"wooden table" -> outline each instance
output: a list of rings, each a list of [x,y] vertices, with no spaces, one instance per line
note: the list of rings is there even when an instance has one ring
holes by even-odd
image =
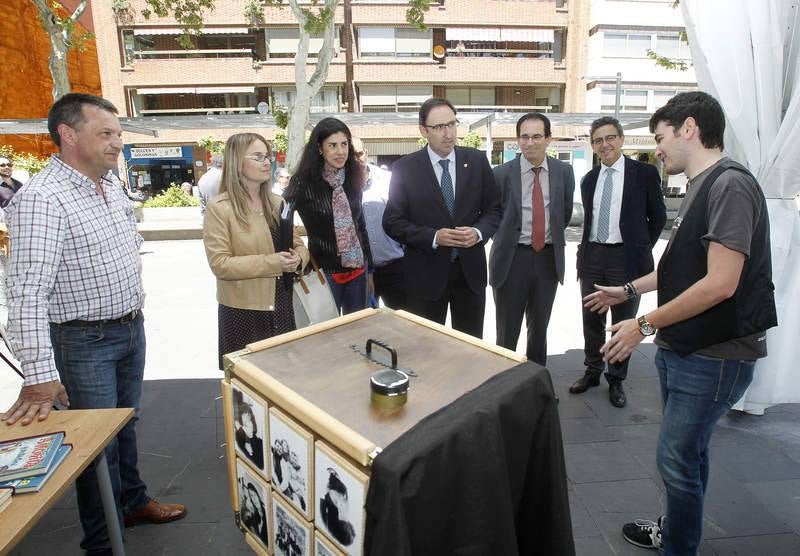
[[[66,432],[64,443],[72,444],[73,448],[39,493],[14,495],[10,506],[0,513],[0,554],[6,554],[30,531],[35,524],[60,497],[87,466],[96,459],[98,464],[97,471],[109,533],[115,555],[122,554],[121,534],[106,461],[103,450],[134,414],[134,409],[108,409],[53,411],[45,421],[36,421],[24,427],[17,423],[13,425],[0,424],[0,442],[24,436],[38,435],[59,431]],[[119,545],[114,547],[115,539],[119,541]]]

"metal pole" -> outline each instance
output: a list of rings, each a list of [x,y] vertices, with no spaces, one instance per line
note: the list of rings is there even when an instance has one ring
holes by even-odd
[[[487,120],[486,145],[486,153],[487,159],[491,167],[492,157],[493,142],[492,135],[492,125],[493,117],[489,117]]]
[[[112,550],[114,556],[124,556],[125,554],[116,503],[110,478],[110,474],[104,449],[100,453],[95,461],[96,466],[95,470],[102,501],[109,538]]]
[[[621,90],[622,82],[622,76],[621,72],[617,72],[616,77],[615,105],[615,111],[614,115],[615,119],[619,119],[620,108],[621,96],[622,88]]]

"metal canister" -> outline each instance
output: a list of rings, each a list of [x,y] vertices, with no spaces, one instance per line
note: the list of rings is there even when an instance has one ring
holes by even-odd
[[[409,376],[404,372],[394,369],[386,369],[373,374],[370,380],[371,394],[371,403],[376,409],[385,410],[391,410],[396,409],[404,405],[407,400],[409,385]]]

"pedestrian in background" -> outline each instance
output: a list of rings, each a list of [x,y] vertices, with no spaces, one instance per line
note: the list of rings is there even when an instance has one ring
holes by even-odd
[[[208,203],[204,221],[203,238],[209,265],[217,280],[219,369],[223,368],[223,355],[243,348],[252,342],[294,330],[295,326],[291,288],[284,287],[282,275],[300,270],[308,260],[308,252],[297,232],[293,238],[293,247],[286,251],[279,251],[279,222],[282,199],[271,191],[271,148],[263,137],[254,133],[243,133],[230,136],[225,146],[220,193]]]

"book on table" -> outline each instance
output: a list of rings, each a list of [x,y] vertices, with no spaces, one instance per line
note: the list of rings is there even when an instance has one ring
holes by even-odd
[[[0,486],[0,511],[4,510],[11,502],[12,495],[14,491],[13,487],[6,487]]]
[[[62,444],[58,449],[56,456],[47,470],[46,473],[34,476],[17,479],[0,484],[0,489],[9,487],[13,488],[15,494],[33,493],[40,491],[51,476],[63,461],[72,448],[71,444]]]
[[[19,438],[0,442],[0,482],[39,475],[46,473],[58,453],[58,449],[62,445],[65,435],[63,431],[43,435]]]

